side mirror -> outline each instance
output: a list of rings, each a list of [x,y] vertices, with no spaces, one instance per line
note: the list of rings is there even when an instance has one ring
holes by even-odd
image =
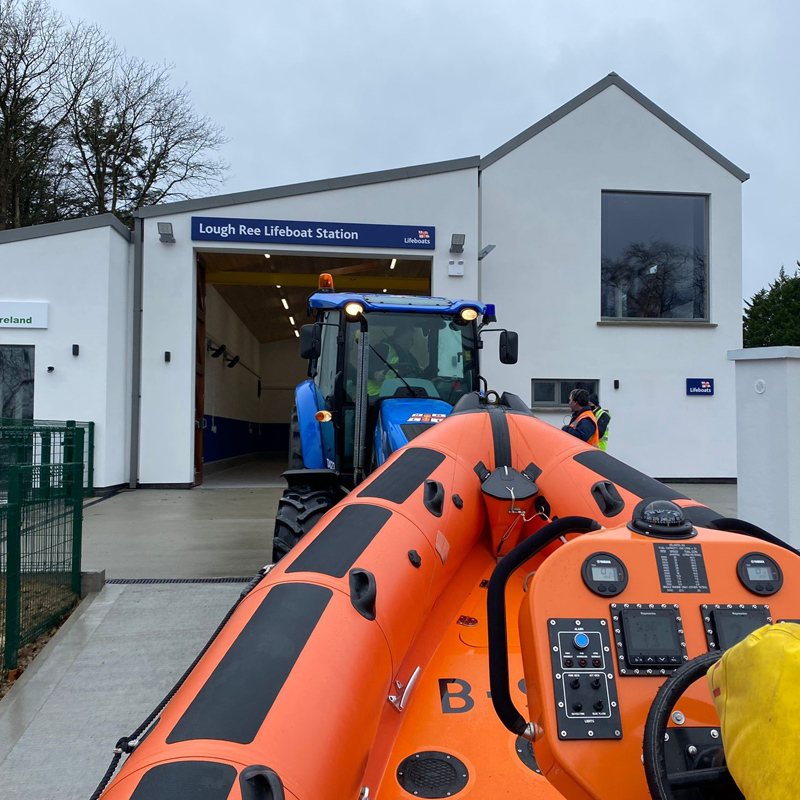
[[[518,359],[518,334],[513,331],[501,331],[499,343],[499,358],[502,364],[516,364]]]
[[[313,360],[319,358],[321,347],[321,326],[317,324],[308,324],[301,326],[299,339],[300,345],[300,355],[302,359]]]

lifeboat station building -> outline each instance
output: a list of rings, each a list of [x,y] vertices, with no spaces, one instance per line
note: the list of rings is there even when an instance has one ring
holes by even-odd
[[[330,272],[338,290],[434,295],[494,303],[499,325],[519,332],[520,361],[511,367],[499,364],[494,337],[482,352],[482,370],[490,388],[516,393],[543,419],[560,427],[569,414],[568,393],[575,385],[595,390],[612,415],[608,453],[655,477],[670,479],[733,479],[736,475],[734,364],[725,355],[742,344],[742,184],[749,176],[614,73],[487,155],[160,205],[138,211],[133,232],[108,215],[0,232],[0,400],[2,416],[95,421],[95,486],[192,487],[208,473],[260,453],[286,451],[295,386],[307,376],[298,352],[298,333],[320,273]]]

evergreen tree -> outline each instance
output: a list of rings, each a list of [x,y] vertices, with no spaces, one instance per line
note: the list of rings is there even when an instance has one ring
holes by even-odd
[[[756,293],[746,305],[743,321],[744,348],[776,346],[800,346],[800,268],[793,275],[787,275],[782,266],[778,278],[766,288]],[[800,260],[796,263],[800,267]]]

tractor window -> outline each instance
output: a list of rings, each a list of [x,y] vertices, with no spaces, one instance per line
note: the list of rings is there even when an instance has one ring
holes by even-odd
[[[472,323],[464,324],[445,315],[395,312],[368,312],[370,354],[367,391],[371,401],[386,396],[385,381],[392,381],[387,386],[400,388],[396,383],[413,379],[416,386],[425,386],[428,395],[454,404],[463,395],[477,388],[477,361],[475,327]],[[358,353],[359,325],[351,323],[347,325],[346,394],[349,401],[354,402]]]
[[[323,323],[321,337],[321,352],[317,366],[317,374],[315,381],[324,400],[327,408],[332,408],[337,368],[337,337],[339,330],[339,310],[325,312],[322,318]]]

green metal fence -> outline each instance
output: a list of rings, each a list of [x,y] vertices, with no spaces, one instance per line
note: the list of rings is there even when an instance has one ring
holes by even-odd
[[[68,611],[80,597],[80,579],[84,482],[84,428],[76,426],[64,427],[68,432],[58,441],[60,464],[46,454],[47,437],[40,443],[39,463],[3,463],[2,476],[4,495],[0,501],[0,646],[5,670],[13,669],[17,664],[19,648],[35,639]],[[0,426],[0,452],[5,432]]]
[[[7,494],[8,468],[14,465],[39,465],[46,467],[57,464],[72,463],[82,460],[85,466],[83,481],[84,496],[92,496],[94,491],[94,422],[39,420],[21,420],[0,418],[0,502],[4,501]],[[82,444],[78,448],[75,438],[77,430],[82,432]],[[47,472],[42,475],[46,482]]]

